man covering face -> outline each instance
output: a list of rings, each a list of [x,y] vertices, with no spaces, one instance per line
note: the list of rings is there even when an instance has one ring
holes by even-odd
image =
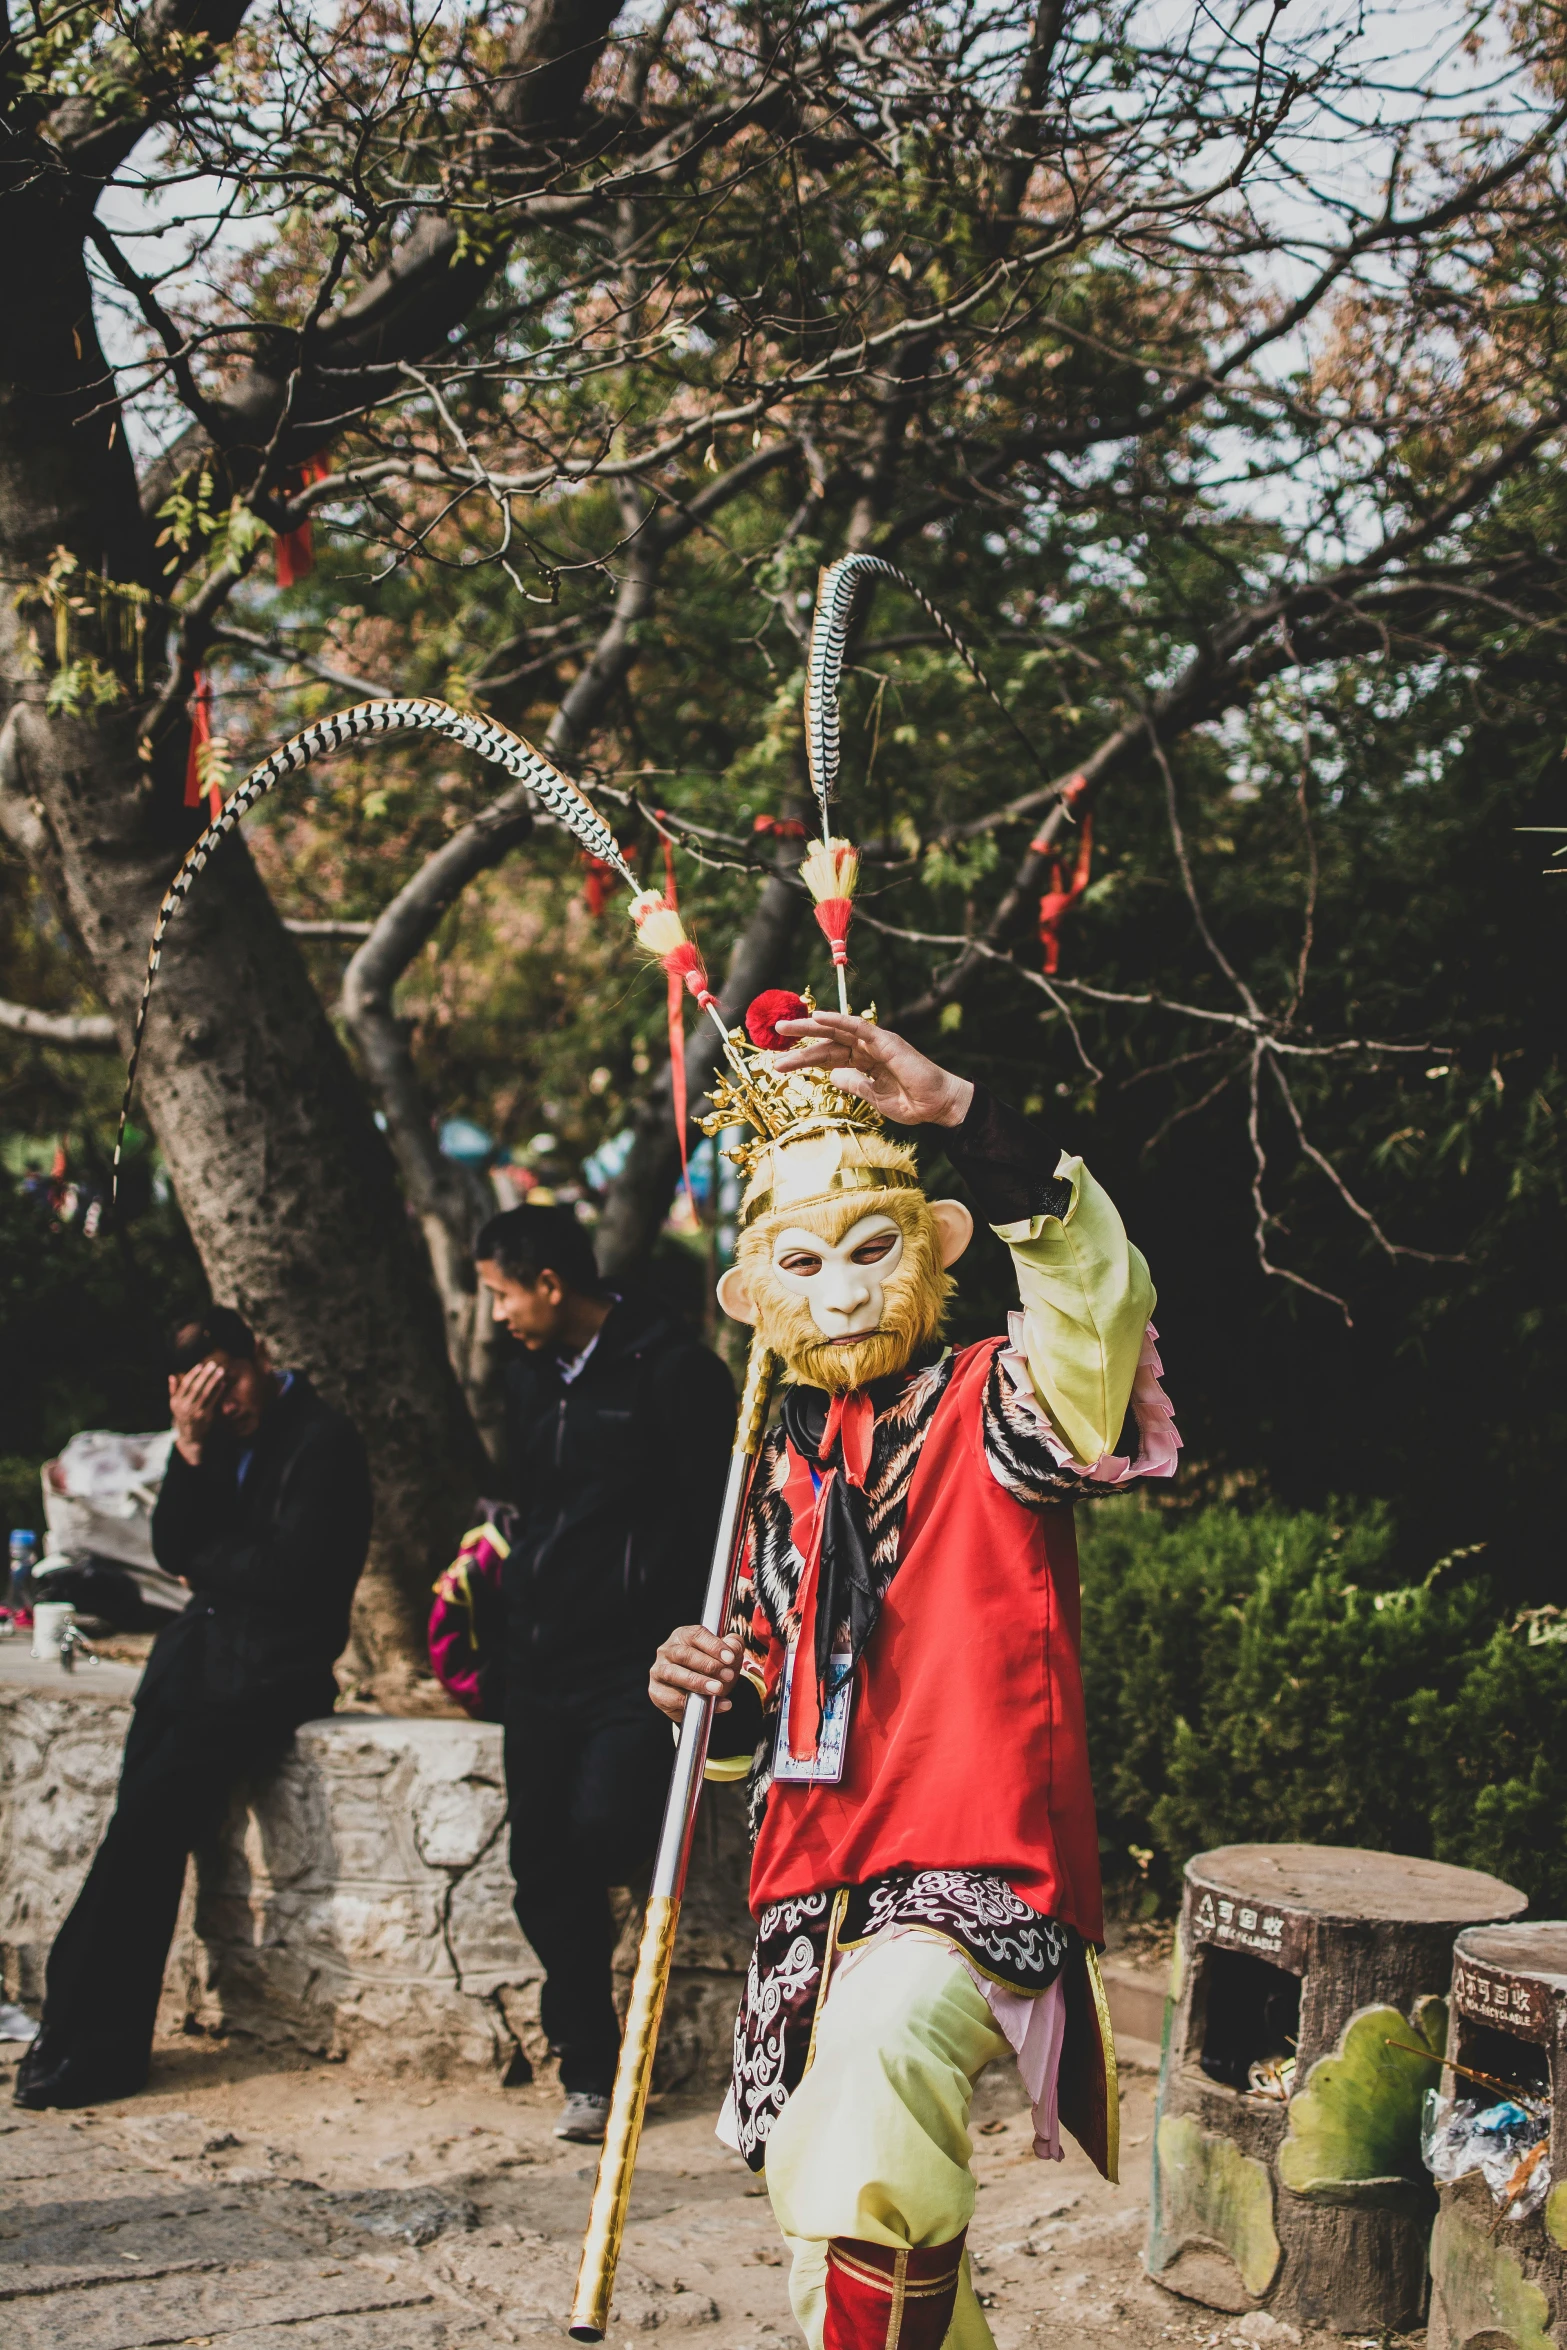
[[[720,1303],[732,1318],[753,1324],[798,1382],[832,1391],[860,1388],[898,1371],[939,1333],[953,1284],[946,1269],[962,1253],[972,1233],[972,1216],[958,1201],[930,1202],[914,1187],[912,1153],[869,1137],[853,1143],[847,1173],[858,1179],[857,1187],[770,1206],[742,1235],[736,1264],[719,1284]],[[790,1167],[794,1152],[781,1152],[758,1173],[752,1193],[806,1190],[841,1170]],[[875,1188],[878,1169],[902,1180],[897,1187]]]

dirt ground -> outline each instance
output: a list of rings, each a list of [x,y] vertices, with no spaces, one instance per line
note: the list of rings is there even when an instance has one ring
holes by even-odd
[[[9,2350],[436,2350],[562,2339],[594,2168],[592,2150],[555,2141],[556,2089],[386,2084],[337,2066],[200,2038],[160,2044],[149,2089],[137,2098],[79,2114],[21,2114],[9,2105],[9,2070],[0,2080],[0,2338]],[[1123,2082],[1123,2186],[1110,2190],[1074,2152],[1061,2166],[1037,2163],[1015,2073],[994,2067],[976,2094],[974,2268],[1000,2350],[1037,2342],[1278,2350],[1301,2337],[1266,2315],[1228,2319],[1162,2293],[1141,2272],[1155,2080],[1132,2068]],[[781,2350],[798,2339],[787,2304],[785,2268],[764,2190],[711,2135],[716,2101],[671,2097],[650,2113],[610,2336],[619,2345],[655,2329],[695,2336],[691,2350]]]

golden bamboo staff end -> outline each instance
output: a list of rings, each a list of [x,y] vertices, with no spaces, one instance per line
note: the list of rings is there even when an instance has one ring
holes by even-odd
[[[713,1715],[713,1700],[694,1694],[688,1698],[653,1871],[635,1975],[569,2323],[570,2337],[584,2343],[601,2343],[606,2332],[664,2005]],[[745,1502],[778,1367],[777,1357],[753,1337],[702,1618],[705,1629],[720,1633],[728,1621],[741,1550]]]

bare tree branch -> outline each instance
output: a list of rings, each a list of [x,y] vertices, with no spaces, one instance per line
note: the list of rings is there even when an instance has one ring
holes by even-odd
[[[397,690],[395,686],[365,679],[297,646],[275,632],[261,634],[228,621],[213,624],[207,631],[208,643],[231,646],[270,661],[286,663],[302,669],[311,676],[366,699],[377,699]]]
[[[1237,972],[1213,934],[1195,884],[1180,819],[1173,772],[1157,732],[1150,722],[1147,729],[1151,749],[1164,783],[1168,823],[1177,864],[1196,928],[1213,962],[1234,987],[1254,1022],[1260,1023],[1262,1015],[1253,992]]]
[[[1275,1263],[1268,1250],[1268,1231],[1277,1220],[1267,1206],[1264,1189],[1269,1165],[1261,1134],[1259,1075],[1266,1046],[1259,1040],[1249,1057],[1247,1127],[1253,1158],[1251,1193],[1254,1216],[1254,1240],[1259,1264],[1265,1275],[1283,1280],[1338,1307],[1347,1327],[1353,1327],[1353,1318],[1346,1300],[1289,1268]]]
[[[1373,1215],[1351,1192],[1334,1165],[1310,1140],[1293,1093],[1277,1060],[1269,1054],[1272,1071],[1293,1125],[1302,1152],[1328,1179],[1352,1213],[1363,1222],[1377,1243],[1390,1258],[1407,1257],[1430,1263],[1461,1263],[1467,1261],[1463,1254],[1442,1254],[1416,1249],[1390,1241]]]
[[[74,175],[105,180],[152,126],[168,119],[182,94],[211,71],[219,51],[235,37],[248,11],[250,0],[150,0],[133,21],[132,35],[139,73],[119,76],[111,95],[100,87],[58,103],[48,120],[48,145]]]
[[[425,359],[469,315],[509,249],[509,239],[466,241],[456,223],[438,214],[424,217],[382,271],[301,351],[296,339],[279,332],[272,353],[224,389],[215,405],[222,413],[221,447],[257,452],[269,443],[292,384],[292,422],[280,456],[284,465],[298,465],[394,385],[400,363]],[[496,109],[497,129],[514,145],[513,169],[547,170],[549,142],[567,136],[623,0],[530,0],[510,48],[503,93]],[[151,513],[214,439],[197,423],[148,471],[143,502]]]
[[[0,1030],[57,1048],[100,1053],[117,1053],[121,1050],[118,1034],[108,1014],[71,1015],[50,1013],[0,999]]]

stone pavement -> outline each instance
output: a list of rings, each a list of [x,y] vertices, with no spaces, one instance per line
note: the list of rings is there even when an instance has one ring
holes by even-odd
[[[428,2350],[562,2341],[594,2166],[592,2152],[552,2138],[557,2091],[379,2081],[352,2067],[194,2036],[162,2043],[142,2097],[77,2115],[28,2115],[0,2105],[0,2340],[11,2350]],[[1263,2315],[1232,2321],[1165,2295],[1142,2276],[1153,2080],[1140,2070],[1124,2083],[1125,2185],[1109,2190],[1074,2152],[1062,2166],[1037,2164],[1014,2072],[995,2067],[975,2099],[975,2275],[1001,2350],[1043,2343],[1163,2350],[1165,2344],[1283,2350],[1299,2337]],[[765,2192],[712,2137],[715,2100],[669,2097],[651,2112],[610,2334],[617,2346],[654,2331],[692,2338],[691,2350],[793,2350],[785,2270]]]

